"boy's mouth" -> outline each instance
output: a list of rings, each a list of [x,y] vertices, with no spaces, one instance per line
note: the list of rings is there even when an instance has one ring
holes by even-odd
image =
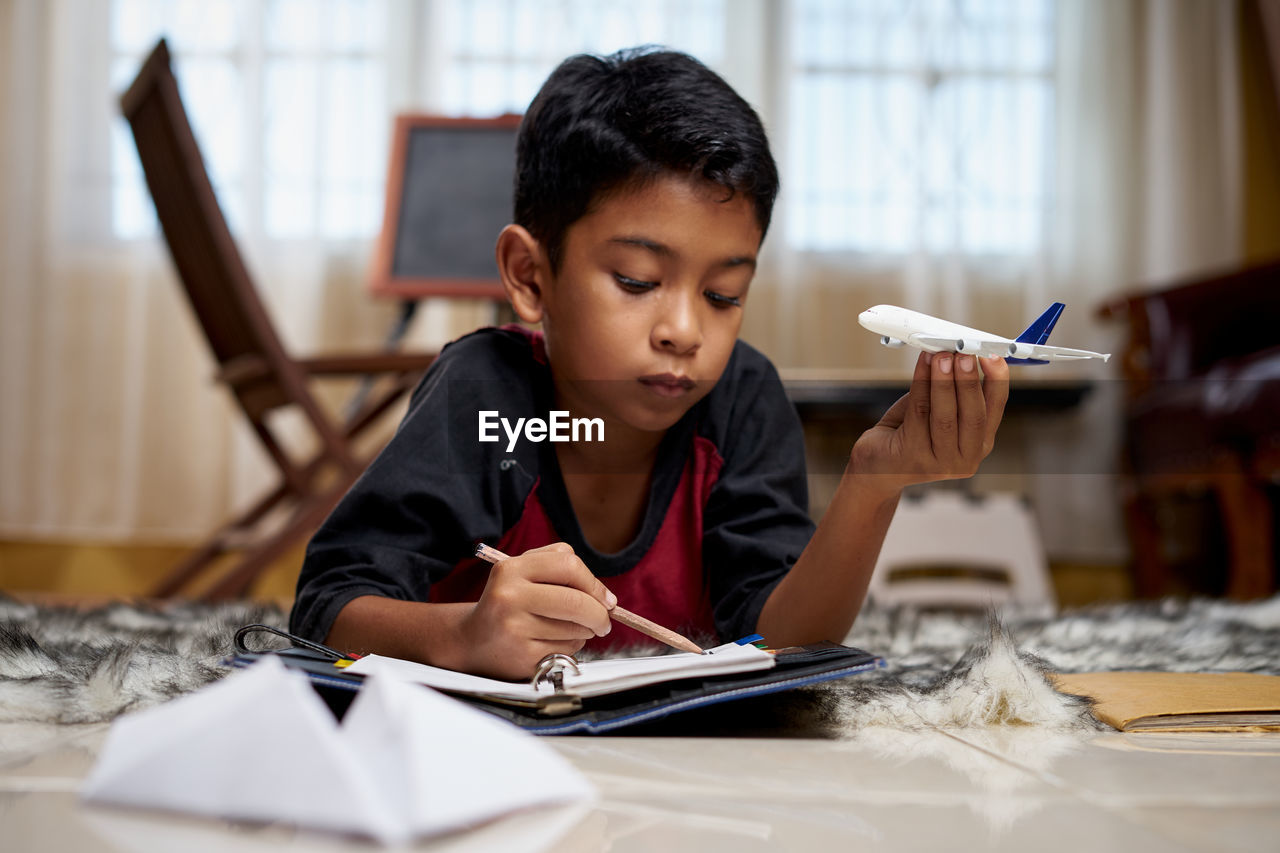
[[[669,373],[641,376],[639,381],[655,393],[661,396],[670,397],[677,397],[687,393],[693,389],[696,383],[692,378]]]

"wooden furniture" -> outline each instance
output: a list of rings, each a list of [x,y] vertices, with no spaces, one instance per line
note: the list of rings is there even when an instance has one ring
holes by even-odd
[[[1154,597],[1166,592],[1171,568],[1166,546],[1170,537],[1158,521],[1160,504],[1180,496],[1207,494],[1213,498],[1227,542],[1226,593],[1235,598],[1265,597],[1275,589],[1273,506],[1267,490],[1280,479],[1280,306],[1280,262],[1196,279],[1110,301],[1099,308],[1100,317],[1125,321],[1128,329],[1126,348],[1120,360],[1127,382],[1124,420],[1126,485],[1124,497],[1126,520],[1133,551],[1135,583],[1139,596]]]
[[[805,423],[828,421],[843,422],[854,421],[858,432],[874,424],[894,402],[910,390],[910,369],[894,371],[879,370],[811,368],[780,368],[779,373],[788,397]],[[1067,412],[1079,405],[1092,390],[1095,380],[1077,376],[1027,376],[1020,376],[1012,383],[1006,412],[1020,414],[1047,414]]]
[[[370,286],[374,295],[413,300],[436,296],[489,299],[505,303],[505,294],[495,268],[494,247],[500,230],[512,220],[517,131],[522,117],[512,113],[493,118],[448,117],[425,114],[400,114],[396,118],[388,167],[384,220],[374,257]]]
[[[154,596],[172,597],[220,567],[214,565],[223,554],[238,549],[238,557],[200,593],[211,599],[241,596],[264,568],[315,529],[363,469],[367,461],[357,457],[351,442],[414,385],[433,359],[433,355],[378,353],[295,359],[286,352],[261,301],[222,214],[181,101],[166,44],[161,39],[120,101],[122,110],[131,127],[145,176],[174,265],[217,363],[216,379],[231,393],[277,469],[280,481],[268,494],[216,531],[154,589]],[[308,385],[314,377],[384,374],[386,387],[339,423],[323,411]],[[268,421],[268,414],[282,407],[296,407],[318,438],[319,448],[309,459],[295,461],[286,453]],[[270,513],[285,510],[284,520],[275,530],[255,536]]]

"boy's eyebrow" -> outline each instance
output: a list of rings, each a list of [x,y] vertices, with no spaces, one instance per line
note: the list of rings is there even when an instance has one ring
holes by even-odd
[[[672,248],[664,244],[646,238],[634,236],[611,237],[608,242],[618,244],[643,248],[665,258],[674,257],[676,253]],[[748,266],[753,269],[757,266],[754,256],[732,256],[718,263],[717,266],[727,267]]]

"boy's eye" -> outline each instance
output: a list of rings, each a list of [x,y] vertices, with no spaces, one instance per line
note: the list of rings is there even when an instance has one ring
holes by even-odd
[[[642,281],[634,279],[615,273],[614,278],[623,289],[633,293],[639,293],[651,290],[657,286],[657,282]]]
[[[735,307],[740,307],[742,303],[740,297],[732,297],[712,291],[706,291],[705,295],[714,307],[724,309]]]

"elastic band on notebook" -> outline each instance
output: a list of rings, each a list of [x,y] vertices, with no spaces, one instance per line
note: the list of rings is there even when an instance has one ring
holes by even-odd
[[[251,624],[239,628],[234,635],[233,642],[237,654],[259,654],[262,650],[253,650],[246,647],[243,640],[249,633],[264,632],[270,633],[288,640],[295,646],[304,648],[327,656],[336,661],[347,660],[354,660],[355,656],[344,654],[324,645],[298,636],[264,624]]]

